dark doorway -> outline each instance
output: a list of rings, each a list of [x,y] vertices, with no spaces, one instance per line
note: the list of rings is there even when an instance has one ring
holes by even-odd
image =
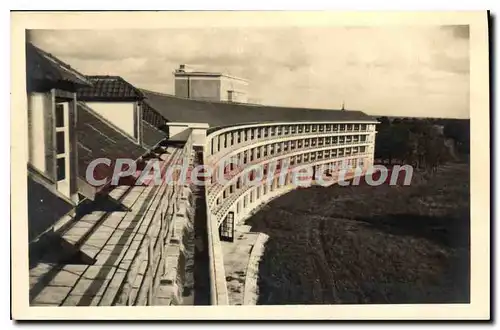
[[[224,220],[221,224],[219,228],[220,237],[221,241],[225,241],[232,242],[234,241],[234,212],[229,212]]]

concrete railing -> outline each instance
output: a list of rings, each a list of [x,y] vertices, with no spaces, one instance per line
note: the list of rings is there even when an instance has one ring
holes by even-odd
[[[339,148],[336,146],[315,146],[306,148],[290,150],[259,158],[245,164],[245,167],[238,167],[234,170],[226,173],[226,182],[223,184],[215,183],[211,185],[208,192],[209,199],[209,203],[211,206],[220,195],[223,189],[228,186],[235,183],[235,181],[239,176],[244,175],[250,171],[253,170],[255,165],[270,163],[274,161],[279,161],[286,158],[294,156],[301,155],[317,151],[329,151]],[[341,161],[345,159],[355,158],[368,154],[365,152],[357,152],[350,155],[338,155],[338,153],[330,158],[328,158],[328,161]],[[315,162],[324,160],[325,158],[301,163],[296,165],[307,165]],[[364,143],[351,144],[353,146],[366,145]]]
[[[210,278],[211,296],[211,305],[227,305],[229,304],[225,271],[223,259],[223,255],[221,243],[219,237],[218,225],[217,220],[211,213],[207,206],[207,230],[208,234]]]

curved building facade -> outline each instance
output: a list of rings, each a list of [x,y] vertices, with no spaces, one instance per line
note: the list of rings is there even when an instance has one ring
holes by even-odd
[[[207,185],[207,203],[219,226],[224,223],[229,213],[232,221],[238,221],[244,218],[256,207],[264,202],[304,183],[298,182],[299,170],[306,176],[312,177],[312,183],[322,180],[325,185],[335,182],[331,172],[341,168],[351,174],[356,168],[365,170],[373,163],[375,124],[367,120],[344,122],[329,121],[284,122],[243,125],[236,125],[216,130],[207,136],[204,148],[205,163],[210,169],[212,173]]]

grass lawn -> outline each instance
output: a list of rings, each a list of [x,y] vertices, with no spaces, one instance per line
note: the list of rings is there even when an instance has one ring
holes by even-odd
[[[469,302],[469,166],[464,164],[452,164],[441,167],[434,176],[425,179],[418,173],[413,174],[415,179],[410,186],[388,186],[316,187],[295,190],[271,202],[245,222],[252,227],[252,231],[264,232],[270,236],[259,267],[259,304],[414,303],[440,303]]]

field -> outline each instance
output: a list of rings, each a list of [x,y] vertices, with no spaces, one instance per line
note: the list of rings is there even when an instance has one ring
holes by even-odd
[[[245,222],[252,227],[252,231],[263,232],[270,235],[259,268],[259,304],[306,304],[415,303],[448,303],[469,302],[469,167],[463,164],[444,165],[433,175],[415,174],[411,186],[349,186],[315,187],[295,190],[271,202]]]

